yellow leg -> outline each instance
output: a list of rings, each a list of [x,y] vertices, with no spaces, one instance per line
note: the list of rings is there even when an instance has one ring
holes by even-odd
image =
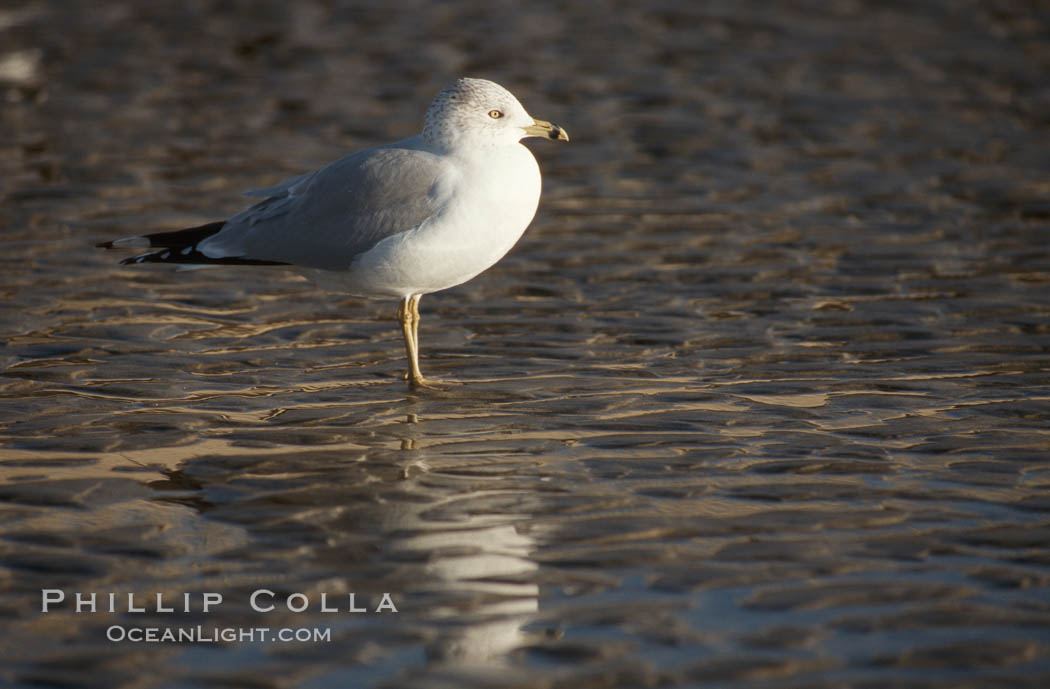
[[[412,330],[412,337],[418,357],[419,350],[420,352],[418,331],[420,319],[419,304],[422,295],[414,295],[410,298],[409,305],[411,311],[413,327]]]
[[[418,355],[419,351],[418,336],[419,313],[418,306],[421,295],[405,297],[400,303],[398,310],[398,318],[402,328],[408,362],[408,371],[405,378],[414,386],[425,387],[432,387],[423,376],[419,366]]]

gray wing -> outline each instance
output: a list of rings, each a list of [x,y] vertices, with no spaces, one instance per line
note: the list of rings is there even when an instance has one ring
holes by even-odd
[[[240,257],[253,260],[277,261],[315,268],[344,271],[356,256],[372,248],[382,239],[416,228],[437,211],[441,203],[435,184],[446,165],[435,155],[421,148],[417,138],[349,155],[311,173],[292,178],[262,191],[273,195],[229,219],[221,231],[200,243],[199,250],[208,257]]]

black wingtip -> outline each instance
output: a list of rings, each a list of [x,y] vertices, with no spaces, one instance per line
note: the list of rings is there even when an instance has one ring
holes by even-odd
[[[107,241],[96,244],[97,248],[109,249],[118,248],[165,248],[179,250],[188,247],[195,247],[203,240],[219,232],[225,226],[225,221],[216,221],[199,226],[173,231],[154,233],[145,235],[125,237],[121,239]]]
[[[136,265],[146,263],[180,264],[201,265],[245,265],[264,266],[287,265],[287,263],[278,261],[257,260],[241,257],[222,257],[214,258],[206,256],[189,246],[179,251],[165,249],[126,258],[121,261],[120,265]]]
[[[225,224],[224,220],[200,226],[169,232],[164,232],[98,243],[97,248],[158,248],[158,250],[126,258],[120,261],[120,265],[136,265],[144,263],[157,263],[207,265],[287,265],[285,262],[253,259],[239,256],[219,257],[210,257],[200,252],[197,247],[201,241],[219,232]]]

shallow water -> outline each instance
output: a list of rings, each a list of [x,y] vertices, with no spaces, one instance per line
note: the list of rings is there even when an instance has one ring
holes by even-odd
[[[928,3],[921,9],[862,3],[644,3],[417,4],[299,3],[33,3],[0,11],[0,164],[3,178],[0,328],[1,684],[16,687],[1041,687],[1050,683],[1050,165],[1047,12],[1023,3]],[[546,177],[539,216],[516,250],[486,275],[422,301],[423,370],[455,384],[445,391],[408,391],[393,304],[330,296],[290,271],[260,268],[189,272],[123,267],[95,241],[209,221],[244,207],[238,195],[355,150],[413,133],[432,94],[460,73],[490,77],[513,89],[533,114],[567,127],[570,146],[531,143]],[[328,629],[327,641],[142,643],[106,639],[112,628]],[[42,589],[117,595],[116,611],[76,612],[70,601],[40,613]],[[274,611],[256,612],[248,603],[256,590],[273,591]],[[298,614],[282,602],[296,592],[311,602]],[[221,593],[223,604],[203,613],[203,594]],[[148,612],[124,612],[128,593]],[[398,610],[376,613],[385,592]]]

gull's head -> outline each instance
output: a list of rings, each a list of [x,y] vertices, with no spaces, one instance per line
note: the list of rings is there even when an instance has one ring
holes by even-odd
[[[532,118],[513,94],[497,84],[488,80],[472,78],[461,78],[440,92],[435,98],[425,116],[423,136],[428,142],[448,148],[461,145],[484,147],[513,144],[530,135],[568,142],[568,136],[564,130],[548,122]]]

